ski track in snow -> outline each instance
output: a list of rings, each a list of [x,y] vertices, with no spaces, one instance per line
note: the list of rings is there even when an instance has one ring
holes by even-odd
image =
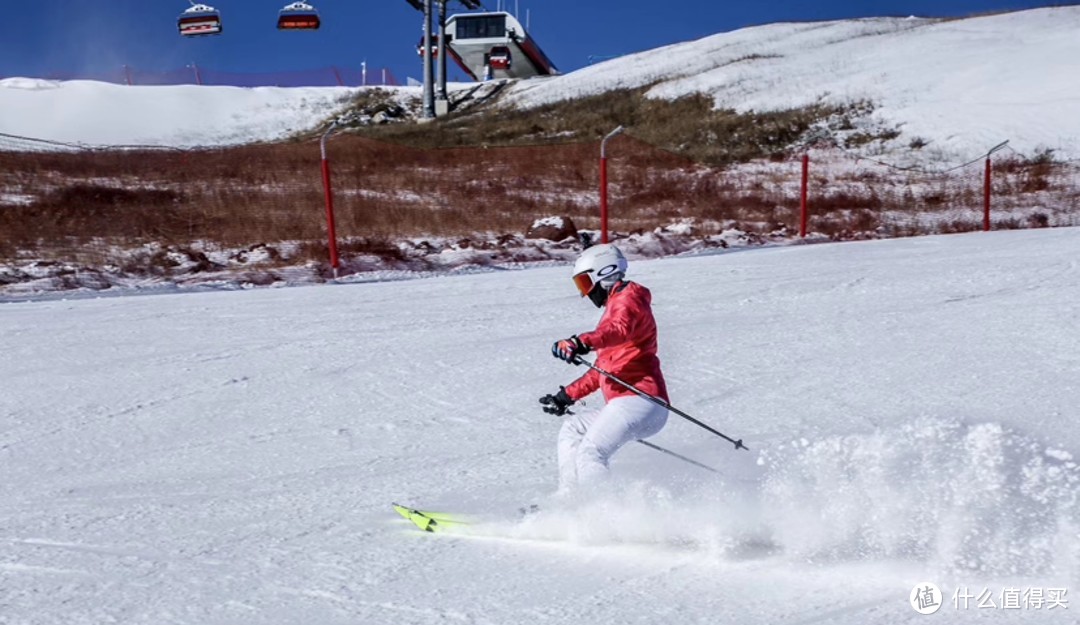
[[[674,417],[654,442],[719,468],[719,478],[634,444],[614,458],[614,492],[588,502],[553,503],[556,420],[537,409],[536,398],[581,373],[549,357],[550,341],[593,326],[598,312],[576,296],[564,267],[369,284],[0,304],[0,374],[6,383],[0,404],[0,623],[398,623],[915,623],[925,619],[906,604],[914,583],[933,580],[946,592],[948,622],[1075,622],[1075,610],[955,610],[947,600],[958,587],[1080,587],[1080,437],[1075,426],[1080,397],[1080,272],[1075,258],[1080,228],[792,247],[632,263],[630,276],[651,288],[673,404],[746,442],[752,452],[741,452]],[[487,521],[466,536],[421,534],[390,510],[390,501],[472,514]],[[514,509],[538,501],[542,512],[518,521]]]

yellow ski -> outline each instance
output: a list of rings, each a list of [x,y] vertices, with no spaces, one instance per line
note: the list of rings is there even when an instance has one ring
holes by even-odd
[[[392,503],[393,507],[396,512],[404,518],[412,522],[420,529],[427,532],[438,532],[443,531],[448,527],[464,525],[468,525],[469,523],[451,514],[429,511],[419,510],[395,503]]]

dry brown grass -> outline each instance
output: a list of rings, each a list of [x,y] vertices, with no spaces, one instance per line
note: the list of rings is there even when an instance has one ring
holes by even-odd
[[[398,238],[524,232],[534,219],[554,214],[571,217],[580,228],[597,229],[599,137],[620,123],[630,130],[608,145],[613,230],[622,232],[649,230],[689,216],[719,227],[739,227],[748,231],[795,230],[798,219],[798,198],[790,183],[798,178],[798,158],[784,151],[814,123],[837,113],[834,109],[815,108],[777,113],[740,115],[712,109],[708,99],[694,96],[672,102],[647,100],[637,91],[621,91],[529,112],[454,116],[428,125],[398,124],[335,137],[329,142],[339,238],[358,242],[343,246],[343,254],[393,256]],[[78,153],[0,153],[0,193],[31,197],[30,203],[0,204],[0,259],[12,259],[20,250],[66,259],[117,244],[127,246],[151,242],[183,249],[200,240],[234,248],[285,240],[308,241],[299,256],[323,260],[326,224],[317,141],[310,139],[215,150],[90,151]],[[888,226],[891,233],[917,233],[918,226],[883,222],[885,211],[915,214],[952,207],[979,207],[982,180],[976,168],[944,177],[900,174],[884,170],[845,177],[817,167],[811,192],[812,228],[835,238],[850,238]],[[1047,156],[1029,160],[1002,160],[995,170],[995,193],[1008,198],[1038,197],[1076,203],[1078,175]],[[751,176],[727,165],[752,160],[773,163],[768,172]],[[970,226],[963,220],[944,229],[958,231]]]
[[[781,154],[813,125],[845,110],[841,107],[821,105],[783,111],[738,113],[731,110],[715,109],[711,98],[704,95],[692,95],[674,100],[661,100],[643,97],[648,87],[636,89],[622,89],[525,110],[514,109],[457,114],[424,125],[402,124],[371,127],[360,130],[365,136],[423,148],[441,148],[471,146],[514,146],[596,141],[618,125],[626,126],[638,140],[706,165],[722,166]]]
[[[326,228],[317,144],[307,142],[191,152],[92,152],[73,154],[3,154],[2,188],[35,198],[29,205],[6,206],[0,213],[0,231],[9,247],[33,248],[41,242],[108,240],[173,243],[206,240],[237,246],[270,240],[322,238]],[[598,165],[594,143],[490,149],[423,150],[343,135],[330,143],[338,231],[343,237],[380,236],[457,235],[472,232],[521,232],[536,217],[564,213],[587,225],[594,220]],[[620,157],[611,159],[613,189],[625,184],[632,199],[620,210],[619,227],[636,226],[638,218],[653,211],[652,203],[659,193],[674,207],[691,203],[687,190],[678,187],[679,172],[693,168],[690,162],[626,138],[619,140]],[[655,189],[650,185],[653,180],[666,181]]]

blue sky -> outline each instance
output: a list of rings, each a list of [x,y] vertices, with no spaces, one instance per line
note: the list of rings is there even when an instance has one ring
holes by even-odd
[[[329,66],[357,69],[365,59],[369,68],[388,67],[400,79],[421,74],[415,47],[421,32],[421,16],[404,0],[310,0],[321,12],[325,27],[317,32],[278,32],[275,27],[276,14],[287,0],[211,0],[224,16],[224,35],[183,40],[176,31],[176,16],[189,5],[185,0],[115,0],[88,2],[73,0],[36,0],[5,5],[6,20],[0,22],[0,76],[44,76],[56,72],[109,72],[126,65],[149,71],[176,69],[191,63],[214,70],[236,72],[290,71]],[[757,24],[886,15],[955,16],[987,11],[1012,10],[1044,6],[1051,3],[1019,0],[927,0],[891,1],[779,0],[734,3],[700,0],[669,3],[631,0],[600,2],[576,0],[518,0],[522,22],[528,8],[533,36],[563,72],[586,66],[591,59],[619,55]],[[515,11],[515,0],[506,0],[509,10]],[[495,9],[495,0],[489,0],[484,6]],[[451,78],[462,74],[452,67]]]

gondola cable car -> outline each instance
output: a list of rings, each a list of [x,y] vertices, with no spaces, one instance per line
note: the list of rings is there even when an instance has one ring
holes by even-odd
[[[434,33],[431,37],[431,42],[432,58],[434,59],[438,58],[438,35]],[[424,55],[424,39],[422,35],[417,45],[417,52],[421,59]]]
[[[298,1],[285,6],[279,13],[277,28],[283,30],[316,30],[321,26],[321,21],[317,9],[311,5],[302,1]]]
[[[219,11],[208,5],[196,3],[192,0],[188,0],[193,5],[181,13],[178,19],[178,25],[179,33],[184,36],[193,36],[214,35],[222,33],[222,23]]]
[[[489,63],[492,70],[508,71],[512,65],[512,55],[509,47],[505,46],[494,46],[489,53]]]

